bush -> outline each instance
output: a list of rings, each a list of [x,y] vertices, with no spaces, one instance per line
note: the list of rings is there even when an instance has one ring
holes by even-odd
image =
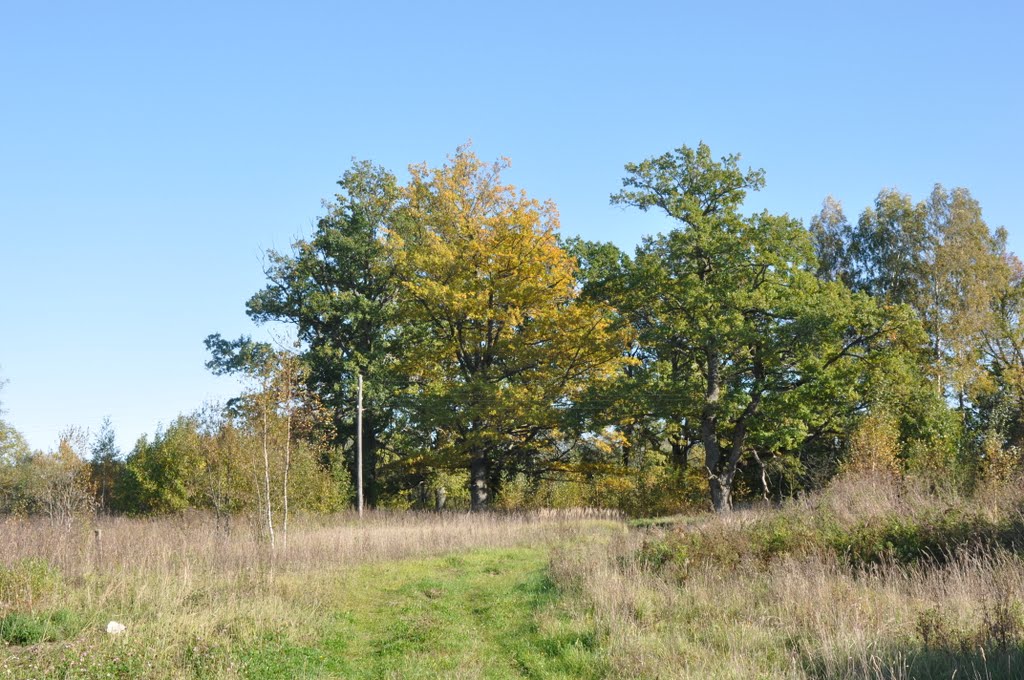
[[[521,473],[504,482],[495,502],[495,507],[507,510],[528,510],[544,508],[561,509],[587,507],[619,510],[632,517],[656,517],[707,509],[709,494],[706,473],[694,465],[681,470],[666,464],[658,463],[635,468],[615,465],[594,466],[589,477],[533,481]]]
[[[851,434],[848,444],[847,470],[857,472],[878,472],[897,475],[899,471],[898,457],[900,453],[898,424],[895,419],[884,414],[870,414],[863,419]]]
[[[770,519],[765,523],[757,525],[752,531],[753,543],[759,557],[766,562],[776,557],[789,554],[806,552],[820,543],[819,535],[821,528],[808,525],[793,515],[779,515]]]

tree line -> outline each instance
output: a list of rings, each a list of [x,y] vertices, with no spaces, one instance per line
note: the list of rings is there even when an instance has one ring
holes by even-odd
[[[362,417],[365,494],[370,507],[423,505],[424,490],[444,485],[453,499],[473,509],[559,503],[606,505],[645,515],[705,504],[721,512],[757,497],[773,500],[818,487],[845,468],[868,467],[920,474],[965,488],[1016,469],[1024,430],[1024,335],[1021,330],[1022,267],[1006,245],[1006,231],[990,229],[969,190],[938,187],[923,201],[887,188],[853,221],[831,197],[808,225],[787,215],[742,212],[746,196],[764,187],[765,171],[742,168],[738,154],[715,158],[704,143],[631,164],[611,203],[671,218],[668,232],[645,237],[631,254],[614,245],[560,236],[558,209],[503,181],[508,162],[485,163],[462,146],[442,166],[412,165],[407,182],[367,160],[352,163],[310,235],[285,252],[267,252],[266,285],[246,302],[253,321],[289,330],[287,342],[207,337],[211,371],[245,377],[250,388],[224,406],[180,417],[151,440],[143,438],[127,456],[90,453],[28,453],[4,425],[1,468],[5,512],[27,507],[15,472],[61,456],[82,462],[82,486],[101,507],[123,512],[170,512],[192,507],[213,509],[226,518],[245,511],[260,518],[272,538],[276,521],[286,537],[289,511],[331,511],[349,504],[356,485],[356,376],[366,381]]]

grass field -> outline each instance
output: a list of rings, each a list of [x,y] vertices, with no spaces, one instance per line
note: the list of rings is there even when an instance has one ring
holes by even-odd
[[[1024,491],[1018,483],[965,498],[888,478],[842,480],[822,494],[784,506],[632,524],[610,515],[580,512],[521,515],[371,514],[363,523],[350,516],[298,522],[276,557],[244,524],[226,528],[202,516],[142,520],[106,519],[67,528],[8,519],[0,535],[0,677],[553,678],[1024,678],[1024,515]],[[108,620],[124,622],[128,631],[114,637],[103,632]]]
[[[883,477],[839,481],[824,493],[774,509],[746,510],[727,516],[677,518],[675,523],[616,536],[607,546],[578,548],[559,555],[552,563],[554,581],[588,606],[597,628],[601,647],[613,677],[700,678],[1024,678],[1024,520],[1024,492],[1019,484],[988,490],[970,499]]]
[[[271,559],[267,547],[242,526],[228,534],[204,517],[101,521],[98,546],[91,527],[56,528],[33,522],[7,521],[0,542],[8,563],[0,573],[2,602],[0,672],[13,677],[322,677],[382,678],[437,677],[605,677],[594,626],[569,612],[549,576],[550,553],[555,546],[581,543],[624,530],[622,523],[582,513],[545,513],[530,515],[372,515],[362,522],[348,516],[293,528],[289,548]],[[103,631],[109,619],[124,623],[129,629],[117,637]]]

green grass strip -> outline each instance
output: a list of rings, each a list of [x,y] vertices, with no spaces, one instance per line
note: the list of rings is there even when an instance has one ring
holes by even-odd
[[[428,678],[599,678],[607,674],[593,630],[578,622],[561,605],[558,592],[547,577],[547,552],[537,548],[481,550],[443,558],[402,561],[363,566],[340,578],[336,588],[321,601],[331,609],[317,640],[301,646],[270,635],[240,655],[249,677]]]

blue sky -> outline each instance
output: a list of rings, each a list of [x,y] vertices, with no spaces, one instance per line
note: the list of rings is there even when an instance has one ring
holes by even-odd
[[[508,180],[560,205],[563,232],[630,246],[664,223],[607,205],[621,178],[623,164],[704,140],[716,155],[740,151],[746,164],[766,168],[768,186],[747,204],[808,219],[831,193],[855,216],[885,186],[924,198],[933,183],[968,187],[981,202],[990,225],[1008,227],[1012,249],[1024,252],[1021,212],[1024,82],[1024,11],[1018,3],[547,3],[247,3],[9,2],[0,3],[0,376],[10,380],[0,395],[8,420],[38,448],[49,448],[67,424],[96,429],[109,414],[123,448],[183,412],[234,394],[233,382],[207,374],[202,339],[214,331],[230,336],[256,331],[244,314],[244,301],[263,285],[261,254],[305,235],[352,157],[368,158],[401,172],[410,162],[438,163],[469,138],[482,158],[512,157]]]

